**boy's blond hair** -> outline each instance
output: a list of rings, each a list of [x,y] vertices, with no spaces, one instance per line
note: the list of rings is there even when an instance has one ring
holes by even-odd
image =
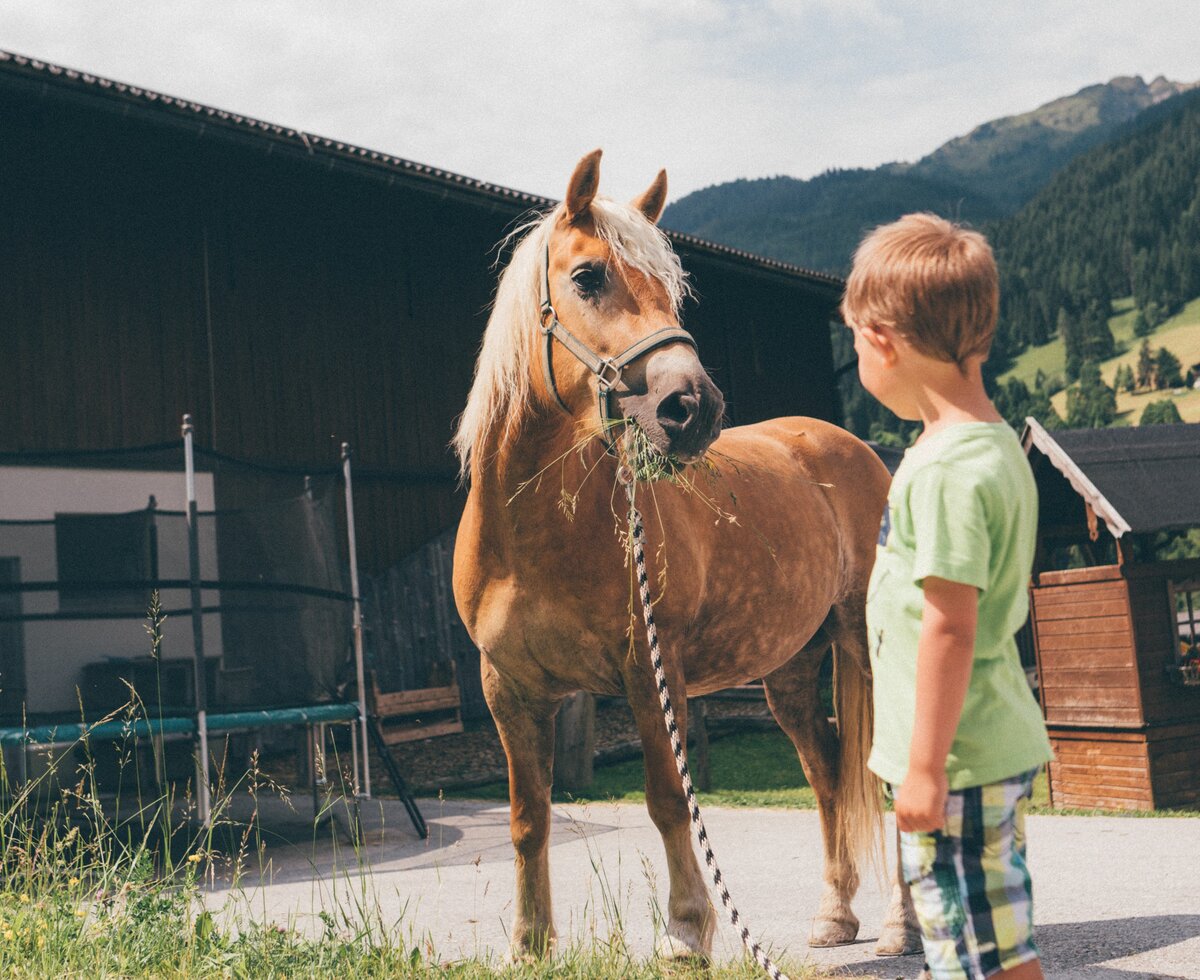
[[[992,250],[983,235],[929,213],[912,213],[872,231],[857,248],[841,307],[843,319],[851,327],[862,324],[887,325],[903,335],[919,352],[940,360],[954,362],[964,369],[968,358],[987,355],[994,335],[998,309],[998,275]]]

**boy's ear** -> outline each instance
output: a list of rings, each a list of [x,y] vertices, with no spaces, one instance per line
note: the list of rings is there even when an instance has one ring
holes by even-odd
[[[858,327],[865,341],[873,347],[887,366],[892,366],[897,358],[897,335],[887,326],[872,324],[866,324]]]

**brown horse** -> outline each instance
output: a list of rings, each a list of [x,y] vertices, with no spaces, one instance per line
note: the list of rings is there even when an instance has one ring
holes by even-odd
[[[597,197],[599,150],[576,166],[564,203],[526,227],[500,280],[470,396],[454,442],[471,485],[454,557],[454,591],[461,616],[481,652],[483,688],[508,758],[517,895],[511,937],[514,954],[543,953],[554,940],[548,862],[554,718],[561,701],[576,690],[627,697],[645,750],[647,807],[663,838],[671,880],[665,953],[708,955],[716,919],[689,835],[689,819],[644,643],[631,626],[631,570],[623,567],[615,530],[624,528],[616,460],[605,448],[615,419],[636,422],[669,479],[640,486],[667,675],[680,727],[686,731],[686,698],[764,678],[770,709],[793,742],[818,800],[825,850],[825,892],[808,941],[815,946],[851,942],[859,927],[849,903],[858,885],[857,859],[882,825],[878,787],[864,766],[872,725],[863,603],[889,476],[870,448],[834,425],[807,418],[785,418],[719,432],[724,403],[677,320],[687,280],[657,221],[666,198],[665,172],[630,206]],[[897,888],[879,951],[897,952],[913,940]],[[833,645],[838,729],[831,725],[818,695],[818,668]],[[598,413],[597,396],[611,389],[611,406]]]

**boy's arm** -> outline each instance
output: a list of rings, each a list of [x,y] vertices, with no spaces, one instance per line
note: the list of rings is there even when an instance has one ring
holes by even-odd
[[[905,831],[932,831],[942,828],[948,786],[945,765],[960,719],[972,671],[979,593],[975,586],[930,576],[923,580],[924,604],[917,662],[915,719],[909,758],[908,774],[895,796],[895,812],[899,829]]]

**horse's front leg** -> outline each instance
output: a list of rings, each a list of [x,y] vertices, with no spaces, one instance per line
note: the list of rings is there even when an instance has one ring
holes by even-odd
[[[624,677],[627,696],[637,724],[645,758],[645,786],[648,810],[663,839],[669,872],[668,930],[658,945],[658,954],[671,957],[710,956],[716,916],[709,899],[705,880],[691,843],[690,815],[663,716],[652,671],[645,664],[631,664]],[[687,738],[686,694],[681,672],[667,667],[672,704],[681,742]]]
[[[515,909],[510,940],[510,956],[517,961],[531,955],[540,957],[551,951],[556,938],[552,912],[548,857],[551,814],[551,790],[554,744],[554,717],[558,704],[537,692],[527,691],[497,672],[484,654],[481,658],[483,689],[507,757],[510,801],[510,831],[515,853]]]

